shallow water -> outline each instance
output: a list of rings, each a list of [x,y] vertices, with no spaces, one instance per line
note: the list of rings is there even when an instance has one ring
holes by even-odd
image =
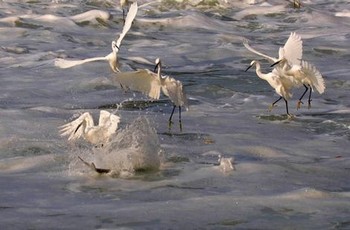
[[[218,1],[223,5],[213,6],[164,1],[140,8],[135,21],[123,42],[119,54],[123,70],[154,67],[136,60],[143,57],[152,63],[157,56],[161,58],[165,66],[164,72],[182,81],[190,101],[190,109],[182,114],[184,131],[180,134],[176,114],[172,131],[168,131],[168,119],[172,109],[170,101],[164,98],[157,102],[149,102],[146,97],[137,93],[125,92],[111,83],[112,74],[107,63],[97,62],[68,69],[58,69],[53,64],[56,57],[76,59],[107,55],[111,51],[110,43],[122,29],[122,17],[119,5],[113,1],[4,1],[0,2],[0,61],[2,89],[0,95],[0,184],[0,229],[7,229],[98,228],[155,229],[205,228],[212,229],[348,229],[350,225],[350,188],[349,184],[350,156],[348,149],[350,138],[349,70],[350,18],[335,16],[347,14],[349,7],[348,1],[305,0],[301,9],[293,9],[287,1],[258,1],[254,6],[242,1]],[[130,178],[116,178],[91,173],[75,156],[92,150],[85,142],[71,143],[59,136],[58,127],[73,119],[80,113],[88,111],[97,117],[100,109],[106,109],[121,116],[120,128],[124,128],[140,116],[146,116],[156,130],[165,157],[160,171],[140,172]],[[296,110],[296,99],[304,89],[296,89],[289,109],[294,115],[294,119],[287,119],[283,102],[268,113],[268,107],[277,97],[267,83],[257,78],[253,70],[244,72],[250,61],[256,57],[244,48],[241,40],[246,37],[253,46],[271,55],[277,55],[278,47],[284,44],[291,31],[295,31],[303,37],[304,59],[314,64],[324,76],[327,90],[321,95],[314,93],[310,111],[305,103],[300,110]],[[235,159],[235,172],[223,173],[218,166],[218,154]],[[89,11],[92,17],[82,20],[72,16]],[[269,70],[268,63],[264,63],[264,72]],[[95,19],[97,13],[103,18]],[[148,1],[139,1],[140,5]]]

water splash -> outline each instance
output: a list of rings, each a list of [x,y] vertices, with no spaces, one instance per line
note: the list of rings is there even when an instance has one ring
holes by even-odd
[[[149,120],[145,117],[141,116],[135,120],[123,130],[119,130],[112,140],[101,148],[93,148],[92,152],[83,155],[82,159],[88,163],[93,164],[99,169],[106,169],[110,170],[109,175],[119,177],[131,176],[136,172],[154,171],[159,169],[161,162],[162,151],[160,147],[159,139],[155,129],[154,129]],[[73,161],[73,164],[83,165],[82,162]],[[86,166],[84,164],[85,169],[86,171]],[[72,171],[73,167],[70,167]]]

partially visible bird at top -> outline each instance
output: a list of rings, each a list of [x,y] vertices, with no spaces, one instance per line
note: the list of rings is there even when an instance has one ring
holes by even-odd
[[[122,41],[125,36],[130,29],[133,21],[136,16],[138,10],[138,6],[136,1],[132,3],[130,7],[127,15],[125,21],[122,32],[116,41],[114,40],[111,42],[112,52],[109,54],[103,57],[95,57],[82,60],[72,60],[60,59],[60,58],[55,60],[55,66],[59,67],[60,68],[69,68],[86,63],[96,61],[107,61],[109,64],[113,72],[120,72],[119,67],[118,57],[117,55]]]
[[[128,0],[120,0],[120,6],[122,10],[123,18],[123,19],[125,23],[126,10],[127,12],[129,7],[130,1]]]
[[[293,0],[293,7],[296,8],[300,8],[301,6],[301,0]]]
[[[280,97],[270,105],[269,110],[272,110],[276,103],[280,101],[282,98],[285,102],[287,116],[291,116],[288,109],[288,101],[292,96],[291,89],[293,88],[294,84],[293,79],[281,76],[280,71],[280,69],[274,68],[272,72],[265,74],[261,72],[261,66],[259,61],[253,60],[250,64],[250,66],[245,70],[248,71],[251,67],[255,66],[256,68],[256,73],[258,76],[260,78],[267,81],[271,87],[275,89],[275,91]]]
[[[176,107],[179,107],[179,121],[180,131],[182,131],[181,110],[182,107],[188,108],[188,104],[185,92],[184,92],[182,83],[169,76],[163,75],[161,73],[161,61],[158,57],[155,61],[155,67],[154,72],[147,69],[143,69],[135,71],[127,72],[122,72],[118,73],[114,76],[114,80],[120,84],[124,88],[140,92],[147,95],[152,99],[157,100],[160,98],[160,90],[171,100],[173,104],[173,109],[169,119],[169,131],[173,123],[172,118]]]
[[[94,125],[93,119],[90,113],[88,112],[83,113],[80,117],[71,122],[66,124],[59,127],[60,129],[61,136],[68,136],[68,140],[73,140],[73,141],[82,137],[86,140],[92,144],[96,146],[102,146],[109,141],[112,135],[115,134],[117,128],[120,121],[120,117],[105,110],[101,110],[98,125]]]

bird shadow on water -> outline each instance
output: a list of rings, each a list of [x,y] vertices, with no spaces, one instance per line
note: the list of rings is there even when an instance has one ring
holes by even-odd
[[[293,115],[289,115],[285,114],[281,115],[277,115],[273,114],[275,115],[257,115],[256,117],[263,120],[270,121],[280,121],[289,122],[294,120],[297,118]]]
[[[111,109],[130,110],[144,110],[150,108],[158,108],[159,106],[166,107],[173,104],[172,103],[171,101],[167,99],[161,99],[159,100],[130,100],[124,101],[120,103],[108,104],[103,105],[96,107],[99,109]],[[201,103],[197,100],[193,99],[188,99],[190,105],[197,105]]]
[[[119,104],[109,104],[98,106],[98,109],[111,109],[130,110],[143,110],[149,108],[157,107],[161,105],[163,106],[169,104],[171,104],[170,100],[163,99],[165,100],[158,100],[154,101],[150,100],[136,100],[124,101]]]

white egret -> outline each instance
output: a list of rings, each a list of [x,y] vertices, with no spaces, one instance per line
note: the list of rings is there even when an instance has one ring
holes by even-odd
[[[273,102],[270,107],[270,110],[274,107],[276,103],[282,99],[285,101],[287,115],[290,116],[288,108],[288,100],[292,97],[291,90],[294,85],[293,79],[281,76],[280,71],[281,70],[277,68],[273,69],[273,71],[269,73],[265,74],[261,72],[261,66],[259,62],[255,60],[253,60],[250,64],[250,66],[245,70],[247,71],[252,67],[255,65],[256,69],[256,73],[258,76],[260,78],[267,81],[270,85],[280,97],[280,98]]]
[[[108,142],[110,138],[115,132],[118,127],[120,121],[120,117],[116,115],[112,114],[107,111],[101,109],[100,113],[99,122],[97,126],[94,125],[93,119],[90,113],[86,112],[79,117],[75,120],[71,122],[59,127],[60,129],[61,136],[69,136],[67,140],[74,140],[78,139],[82,137],[91,143],[97,146],[103,145]]]
[[[158,57],[155,62],[155,71],[153,72],[147,69],[145,69],[129,72],[121,72],[116,74],[114,79],[123,87],[136,91],[138,91],[149,96],[150,98],[155,100],[159,99],[161,90],[165,96],[169,97],[174,105],[171,115],[169,119],[169,129],[171,129],[172,122],[172,118],[176,107],[179,107],[179,120],[180,130],[182,131],[181,111],[181,107],[187,108],[188,105],[186,96],[181,82],[169,76],[161,75],[161,62]]]
[[[135,2],[131,4],[130,8],[126,17],[122,32],[117,40],[118,41],[112,41],[111,45],[112,47],[112,52],[109,54],[103,57],[98,57],[90,58],[82,60],[74,60],[56,59],[55,62],[55,66],[59,67],[60,68],[69,68],[86,63],[94,61],[108,61],[109,64],[113,72],[120,72],[119,67],[119,65],[117,55],[122,41],[125,36],[130,29],[133,21],[137,13],[138,9],[137,3],[135,0]]]
[[[283,68],[280,73],[286,77],[293,78],[295,82],[295,86],[303,85],[305,88],[305,90],[299,99],[297,103],[297,109],[299,109],[303,103],[302,99],[309,89],[308,107],[310,110],[311,106],[311,95],[315,88],[319,94],[323,94],[325,89],[325,83],[321,73],[317,70],[315,66],[306,61],[302,60],[300,66],[295,65],[290,67]],[[285,58],[278,62],[285,66],[287,66]],[[275,64],[271,65],[274,66]]]
[[[311,93],[314,87],[321,94],[323,93],[325,88],[324,83],[322,76],[318,70],[312,65],[307,62],[302,60],[302,54],[303,50],[302,41],[300,36],[293,32],[292,32],[284,46],[279,48],[279,57],[277,58],[271,57],[256,50],[249,46],[247,39],[243,41],[244,46],[250,51],[254,53],[267,59],[270,63],[274,63],[270,66],[278,65],[275,70],[276,72],[277,70],[279,75],[289,79],[293,78],[293,87],[299,87],[303,85],[305,88],[305,90],[299,99],[297,105],[297,109],[299,109],[302,103],[302,99],[308,90],[310,90],[309,96],[308,107],[311,108]]]

